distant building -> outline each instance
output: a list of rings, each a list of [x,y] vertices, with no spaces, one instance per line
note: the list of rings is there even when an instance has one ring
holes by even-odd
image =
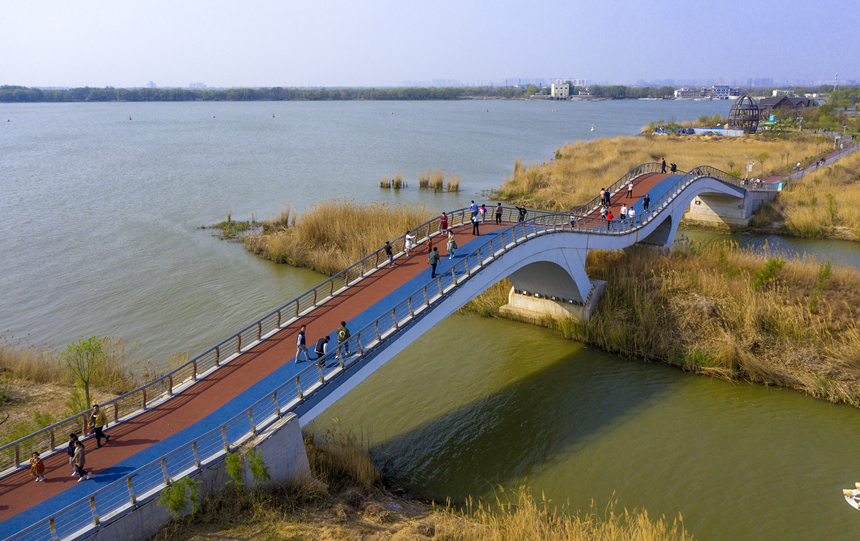
[[[203,83],[199,82],[195,83],[189,83],[189,88],[191,89],[195,89],[202,90],[207,88],[207,85]]]
[[[711,97],[718,99],[728,99],[731,94],[731,89],[729,85],[721,84],[716,84],[711,87],[709,92]]]
[[[565,100],[569,98],[569,84],[566,83],[562,84],[551,84],[551,98],[556,99]]]
[[[690,88],[681,88],[674,91],[675,98],[685,99],[696,98],[700,97],[702,93],[700,89]]]
[[[759,100],[757,104],[761,112],[762,117],[768,116],[779,110],[784,110],[789,111],[809,108],[815,106],[815,101],[809,98],[793,97],[781,96],[783,97],[772,97]]]
[[[793,96],[794,92],[795,91],[791,90],[773,89],[775,90],[772,91],[772,96],[775,97],[782,95]]]
[[[148,88],[156,88],[156,84],[152,81],[150,81],[147,85]]]

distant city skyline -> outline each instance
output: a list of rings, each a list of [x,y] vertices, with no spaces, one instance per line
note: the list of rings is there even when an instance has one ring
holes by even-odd
[[[146,87],[151,80],[159,87],[319,87],[394,87],[406,83],[456,81],[463,86],[510,84],[515,78],[553,81],[558,78],[586,78],[590,84],[633,84],[672,80],[672,86],[721,83],[748,87],[747,81],[772,79],[775,85],[831,85],[838,71],[840,84],[860,80],[860,37],[854,27],[860,18],[860,3],[843,0],[821,0],[811,16],[808,2],[785,0],[777,5],[726,0],[714,4],[685,0],[655,0],[645,3],[623,0],[611,3],[552,0],[531,6],[509,0],[458,2],[447,0],[412,5],[394,1],[304,3],[264,0],[241,5],[226,0],[99,4],[78,0],[47,0],[4,4],[4,30],[0,35],[0,46],[6,53],[0,61],[0,84],[39,87]]]

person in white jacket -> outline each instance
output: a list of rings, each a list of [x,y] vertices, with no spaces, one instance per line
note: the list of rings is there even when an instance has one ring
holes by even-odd
[[[410,235],[410,231],[407,231],[405,235],[405,247],[406,257],[409,258],[411,250],[414,246],[415,235]]]

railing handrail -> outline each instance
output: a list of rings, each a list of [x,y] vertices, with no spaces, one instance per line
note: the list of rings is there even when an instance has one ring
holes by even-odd
[[[166,380],[170,380],[172,386],[172,377],[190,366],[195,368],[194,376],[196,379],[196,362],[222,346],[256,326],[260,326],[262,322],[299,302],[305,296],[323,289],[329,284],[330,294],[314,302],[313,307],[333,296],[333,286],[336,279],[341,278],[346,278],[345,285],[349,285],[349,272],[357,268],[364,268],[363,265],[372,258],[376,259],[377,263],[372,270],[378,269],[379,254],[385,251],[382,247],[289,301],[280,307],[274,310],[187,362],[155,379],[131,391],[99,404],[106,411],[115,403],[154,387]],[[39,440],[42,435],[51,434],[52,445],[50,451],[54,452],[57,448],[62,448],[63,444],[55,445],[52,431],[60,427],[77,424],[78,420],[87,415],[90,410],[87,409],[0,447],[0,458],[4,451],[14,450],[17,446],[30,440]],[[440,221],[441,214],[411,229],[410,232],[420,230],[426,226],[427,230],[426,238],[431,237],[431,228]],[[453,225],[455,216],[459,215],[462,221],[467,206],[447,213],[449,218],[449,223]],[[17,452],[12,466],[0,463],[0,471],[21,467],[19,452]],[[405,233],[391,243],[394,247],[405,240]],[[150,401],[156,401],[163,398],[163,392],[157,397],[152,397]],[[241,346],[236,353],[241,353]],[[119,420],[115,417],[114,422]]]
[[[175,479],[199,469],[202,463],[212,460],[258,433],[253,410],[271,400],[274,405],[273,413],[260,412],[260,419],[265,422],[264,428],[303,402],[306,390],[312,393],[336,376],[359,362],[355,357],[362,358],[368,349],[376,349],[415,317],[416,309],[419,313],[445,298],[472,276],[474,265],[470,266],[469,260],[477,261],[477,270],[482,269],[485,263],[498,257],[499,251],[507,252],[509,243],[505,237],[509,232],[513,245],[542,233],[561,232],[600,234],[614,234],[608,226],[605,232],[597,229],[567,229],[570,212],[540,214],[500,230],[498,237],[493,237],[435,278],[430,280],[389,311],[361,329],[346,341],[347,349],[352,346],[356,357],[342,351],[342,344],[336,345],[331,352],[309,366],[243,411],[215,429],[141,467],[85,498],[65,507],[52,515],[11,536],[6,539],[22,539],[30,532],[38,534],[37,529],[50,528],[50,539],[60,537],[57,533],[58,518],[86,502],[93,516],[68,527],[78,532],[90,523],[99,524],[97,496],[106,498],[115,490],[128,495],[105,512],[102,518],[135,503],[136,494],[133,483],[135,476],[149,475],[161,480],[140,491],[144,494],[167,486]],[[662,196],[654,203],[655,211],[636,216],[621,233],[629,233],[643,227],[668,207],[668,203],[699,177],[689,173],[684,175]],[[187,466],[170,475],[167,460],[190,451],[193,457],[194,467]],[[221,436],[213,452],[201,457],[198,448],[220,432]],[[227,434],[240,421],[249,423],[249,430],[231,440]],[[278,398],[279,392],[295,385],[296,395],[290,395],[283,410]],[[580,218],[600,225],[610,222],[604,218],[585,216]],[[332,360],[338,361],[327,374],[323,371]],[[443,283],[443,276],[452,280],[447,287]],[[513,210],[509,207],[503,207],[512,218]],[[362,335],[370,337],[365,347]],[[417,296],[418,306],[412,303]],[[402,317],[398,321],[398,309]],[[501,244],[495,247],[498,238]],[[305,387],[301,384],[304,376]],[[147,470],[157,470],[155,474]]]
[[[278,329],[286,325],[280,325],[280,314],[289,307],[296,303],[296,319],[301,318],[300,300],[313,292],[315,298],[312,308],[334,296],[334,284],[337,279],[344,279],[344,287],[348,287],[350,271],[359,268],[364,269],[364,264],[374,257],[375,263],[371,271],[377,269],[380,262],[379,255],[384,251],[382,247],[289,301],[280,307],[270,312],[196,357],[155,379],[133,390],[100,404],[106,412],[114,404],[152,388],[156,388],[165,381],[169,379],[171,390],[166,393],[172,396],[173,376],[181,373],[189,367],[193,367],[194,372],[190,377],[195,380],[199,373],[206,373],[209,369],[198,373],[196,363],[210,353],[217,352],[216,368],[220,366],[220,348],[238,337],[240,341],[236,354],[242,354],[241,337],[245,332],[257,327],[261,330],[262,323],[277,314],[279,318]],[[86,416],[90,410],[85,410],[0,447],[0,454],[12,450],[16,453],[11,466],[0,463],[0,471],[21,467],[20,452],[16,447],[31,440],[41,441],[47,433],[51,435],[50,452],[63,447],[63,442],[57,445],[52,431],[61,427],[76,426],[79,419],[83,418],[86,425]],[[612,194],[616,193],[629,182],[642,175],[654,172],[663,166],[659,162],[647,162],[631,169],[606,189]],[[561,213],[555,213],[544,211],[529,211],[534,217],[546,215],[563,214],[587,216],[599,201],[599,196],[572,210]],[[714,178],[746,189],[750,189],[739,183],[740,179],[710,166],[700,166],[683,175],[682,180],[698,169],[706,168],[710,172],[715,173]],[[417,245],[432,237],[432,229],[440,220],[441,215],[430,219],[409,231],[419,231],[426,226],[427,234],[416,240]],[[461,224],[465,222],[465,212],[468,207],[463,207],[447,213],[451,227],[456,225],[454,218],[459,215]],[[316,299],[316,292],[326,289],[327,285],[329,293],[320,299]],[[405,240],[405,234],[392,241],[392,246],[397,246]],[[149,399],[150,403],[164,398],[165,391]],[[146,410],[146,399],[142,408],[133,410],[129,415],[133,415],[141,409]],[[116,407],[114,422],[127,415],[120,416]],[[296,322],[290,318],[287,325]],[[511,207],[502,207],[509,212]],[[178,383],[184,383],[187,378]],[[582,210],[588,211],[583,215]],[[257,341],[263,340],[260,336]]]

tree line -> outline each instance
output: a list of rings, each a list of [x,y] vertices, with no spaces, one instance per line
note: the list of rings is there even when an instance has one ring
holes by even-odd
[[[516,87],[455,87],[439,88],[435,87],[306,89],[274,87],[269,88],[193,89],[171,88],[97,88],[85,87],[62,90],[45,90],[20,86],[0,86],[0,102],[106,102],[121,101],[125,102],[168,101],[326,101],[343,100],[451,100],[475,98],[523,98],[536,94],[549,94],[550,89],[530,85],[524,88]],[[570,85],[571,96],[587,90],[590,96],[612,99],[673,98],[674,86],[651,87],[630,87],[622,85],[593,85],[587,88]],[[832,104],[839,108],[856,107],[860,98],[860,86],[842,86],[829,93]],[[798,95],[808,92],[827,94],[832,87],[788,87]]]
[[[355,100],[445,100],[466,99],[474,97],[485,98],[519,98],[525,95],[526,89],[512,87],[426,88],[368,88],[308,89],[273,87],[269,88],[242,88],[220,89],[140,88],[129,89],[108,87],[104,88],[81,87],[64,90],[44,90],[19,86],[1,86],[0,91],[0,102],[107,102],[120,101],[124,102],[171,101],[314,101]]]

